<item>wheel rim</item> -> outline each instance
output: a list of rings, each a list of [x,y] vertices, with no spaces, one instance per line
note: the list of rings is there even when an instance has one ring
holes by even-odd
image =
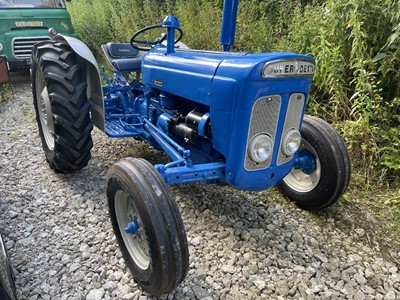
[[[139,215],[132,199],[124,190],[117,190],[115,197],[115,209],[116,217],[119,229],[126,248],[137,266],[145,271],[149,267],[150,263],[149,247],[145,230],[144,229],[143,223]],[[138,224],[139,228],[135,234],[127,233],[125,229],[132,221]]]
[[[38,70],[36,73],[36,98],[39,94],[37,101],[39,116],[41,127],[46,144],[49,149],[53,151],[55,142],[54,139],[54,126],[52,113],[49,96],[45,82],[42,72]]]
[[[318,184],[320,180],[321,176],[321,166],[320,161],[316,152],[314,148],[308,142],[303,139],[300,147],[298,151],[305,150],[312,154],[315,160],[316,165],[314,171],[308,174],[302,171],[301,168],[293,168],[287,176],[283,180],[288,187],[297,192],[304,193],[309,192],[315,188]]]

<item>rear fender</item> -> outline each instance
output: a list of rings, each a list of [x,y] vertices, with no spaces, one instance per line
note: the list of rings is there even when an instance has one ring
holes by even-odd
[[[97,63],[95,58],[89,48],[81,41],[75,38],[67,36],[61,35],[57,35],[54,39],[61,42],[68,44],[80,59],[85,66],[86,73],[87,91],[87,96],[91,103],[91,119],[93,124],[101,130],[103,131],[105,130],[104,105],[102,88],[101,79]]]

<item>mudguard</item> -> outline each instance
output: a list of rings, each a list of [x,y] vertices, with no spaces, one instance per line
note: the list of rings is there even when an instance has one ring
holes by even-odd
[[[85,66],[86,73],[87,91],[87,96],[92,105],[91,106],[91,119],[93,124],[101,130],[103,131],[105,130],[104,105],[102,89],[101,79],[96,59],[88,47],[81,41],[75,38],[67,36],[62,35],[58,35],[53,39],[68,44],[76,54],[82,61]]]

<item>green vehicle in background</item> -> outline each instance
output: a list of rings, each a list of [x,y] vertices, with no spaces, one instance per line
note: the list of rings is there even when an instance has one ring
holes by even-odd
[[[64,0],[0,0],[0,56],[6,56],[8,63],[9,70],[14,70],[22,68],[29,68],[31,61],[31,47],[38,42],[49,40],[57,33],[74,37],[78,37],[73,28],[69,14],[65,6]]]

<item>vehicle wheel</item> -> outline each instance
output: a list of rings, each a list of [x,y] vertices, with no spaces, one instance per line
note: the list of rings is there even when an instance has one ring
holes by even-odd
[[[135,279],[144,291],[152,295],[157,295],[169,293],[185,278],[188,269],[189,259],[188,246],[184,226],[175,201],[165,181],[151,164],[143,159],[126,158],[111,166],[108,172],[107,181],[107,192],[111,222],[121,251],[125,260]]]
[[[346,190],[349,183],[351,172],[351,164],[346,145],[336,130],[328,123],[318,118],[305,115],[301,131],[302,140],[301,145],[298,151],[298,159],[295,165],[287,176],[282,180],[278,186],[286,196],[300,207],[307,210],[316,210],[325,208],[337,202]]]
[[[86,166],[91,157],[89,152],[92,147],[91,131],[93,127],[90,118],[90,104],[87,99],[86,92],[87,85],[85,80],[83,67],[78,61],[76,55],[67,44],[50,41],[34,46],[32,53],[31,78],[32,82],[33,99],[40,136],[47,161],[56,172],[74,172]]]
[[[4,242],[0,234],[0,299],[9,300],[17,300],[16,292],[16,288],[14,280],[14,274],[8,257]]]

